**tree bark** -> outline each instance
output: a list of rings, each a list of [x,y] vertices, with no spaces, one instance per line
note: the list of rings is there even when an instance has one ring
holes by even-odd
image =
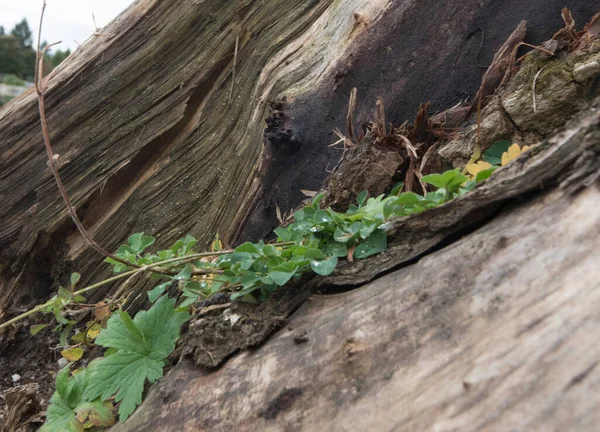
[[[133,232],[143,231],[157,235],[159,247],[189,232],[205,244],[218,232],[229,243],[264,236],[276,224],[275,207],[290,210],[303,199],[300,189],[317,190],[341,154],[327,145],[334,141],[331,130],[343,126],[349,89],[359,87],[356,124],[369,119],[377,96],[383,95],[391,121],[397,124],[413,116],[420,101],[433,100],[433,109],[443,109],[474,93],[483,70],[476,63],[487,62],[521,19],[531,20],[529,43],[547,39],[559,25],[560,0],[523,4],[520,0],[451,2],[392,0],[210,2],[166,0],[140,0],[68,58],[50,77],[46,101],[50,133],[64,182],[85,226],[105,249],[114,250]],[[30,92],[0,109],[0,221],[0,318],[4,318],[13,306],[31,305],[48,296],[74,269],[83,274],[82,284],[107,276],[109,270],[99,264],[102,258],[89,249],[69,219],[46,164],[34,93]],[[587,0],[573,0],[577,19],[586,20],[595,12]],[[485,28],[480,40],[471,32]],[[270,114],[270,101],[281,109]],[[264,141],[265,118],[269,124]]]
[[[600,117],[600,99],[590,110],[545,144],[539,152],[497,172],[486,185],[435,210],[392,222],[388,231],[392,245],[387,252],[338,270],[334,275],[314,282],[323,289],[330,289],[335,281],[346,288],[341,294],[313,296],[290,317],[283,327],[256,350],[247,350],[231,358],[216,370],[198,368],[191,359],[184,359],[150,391],[142,406],[128,421],[111,429],[118,432],[145,430],[170,431],[391,430],[398,431],[431,430],[449,431],[562,430],[595,431],[600,420],[600,350],[595,342],[600,321],[600,260],[596,251],[600,243]],[[221,309],[223,327],[228,325],[232,333],[245,331],[246,312],[229,305]],[[209,311],[192,320],[187,336],[210,321]],[[218,346],[202,345],[205,352],[214,349],[219,356]],[[196,355],[193,359],[202,364],[206,357]],[[422,234],[422,242],[414,241],[417,232]],[[458,229],[462,236],[448,236]]]
[[[598,420],[598,351],[592,344],[598,304],[598,188],[600,126],[597,101],[566,128],[468,194],[437,209],[386,224],[389,250],[367,260],[342,265],[328,278],[306,277],[259,306],[235,303],[204,308],[186,330],[176,354],[184,359],[157,385],[131,419],[113,430],[421,430],[592,429]],[[205,246],[217,232],[230,244],[264,237],[276,224],[276,207],[288,212],[303,200],[301,189],[318,190],[342,153],[328,146],[337,139],[331,130],[345,127],[350,89],[359,88],[354,127],[371,120],[378,96],[382,95],[389,121],[398,126],[416,113],[420,103],[431,100],[433,111],[448,108],[476,93],[486,64],[523,18],[528,21],[528,42],[536,44],[550,37],[560,26],[560,0],[467,0],[463,2],[430,0],[289,0],[225,1],[139,0],[52,73],[46,98],[51,137],[62,177],[86,227],[107,250],[115,250],[133,231],[156,235],[159,248],[190,232]],[[83,274],[83,284],[108,276],[109,270],[86,244],[70,221],[45,161],[35,97],[31,91],[0,110],[0,319],[47,299],[73,269]],[[567,73],[570,94],[582,95],[566,111],[554,110],[556,101],[541,91],[540,114],[530,116],[531,81],[514,90],[515,99],[492,100],[482,115],[487,141],[521,136],[538,144],[558,124],[543,110],[554,111],[562,124],[598,93],[597,78],[586,78],[586,86]],[[481,130],[472,126],[455,144],[451,160],[469,157]],[[570,6],[579,22],[586,22],[596,11],[588,0],[572,0]],[[484,121],[496,112],[508,125],[500,131]],[[598,75],[596,57],[577,62]],[[529,136],[520,126],[533,119],[535,123]],[[89,298],[95,301],[107,292],[100,290]],[[310,298],[316,289],[330,294]]]

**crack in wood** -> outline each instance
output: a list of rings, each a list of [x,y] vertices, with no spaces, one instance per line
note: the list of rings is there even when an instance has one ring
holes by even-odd
[[[159,163],[168,158],[167,152],[177,143],[182,141],[197,127],[204,108],[212,92],[229,74],[229,67],[233,58],[233,46],[230,55],[217,62],[203,80],[192,91],[187,101],[183,117],[167,131],[147,144],[124,166],[115,172],[102,188],[95,192],[82,207],[80,216],[86,229],[92,234],[108,219],[112,216],[140,185],[154,175],[159,168]],[[72,260],[81,252],[86,245],[85,240],[79,232],[74,232],[67,241],[70,245],[69,255]]]

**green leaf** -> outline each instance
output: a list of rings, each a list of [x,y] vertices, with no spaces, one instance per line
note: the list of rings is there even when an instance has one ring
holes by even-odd
[[[159,261],[165,261],[171,259],[175,257],[175,255],[173,251],[169,249],[165,250],[161,250],[156,253],[157,256]]]
[[[346,243],[335,242],[330,240],[330,241],[326,242],[321,245],[321,250],[327,255],[334,255],[338,257],[343,257],[347,256],[348,251]]]
[[[404,185],[404,183],[402,182],[397,182],[392,188],[390,195],[398,195],[402,189]]]
[[[191,277],[192,269],[192,265],[190,264],[186,264],[184,268],[178,274],[173,277],[173,279],[178,280],[186,280],[190,278]]]
[[[39,324],[37,325],[32,325],[30,328],[30,333],[33,337],[48,326],[48,324]]]
[[[247,289],[255,286],[259,284],[260,282],[260,278],[261,278],[259,274],[252,272],[247,272],[242,275],[242,276],[240,280],[240,283],[244,289]]]
[[[119,410],[120,420],[124,421],[141,402],[145,381],[153,382],[162,377],[165,361],[174,348],[180,333],[181,325],[189,319],[189,314],[175,310],[175,300],[162,297],[149,310],[138,312],[133,320],[145,343],[141,343],[132,333],[123,319],[123,314],[115,314],[108,320],[107,328],[102,331],[96,340],[96,344],[106,347],[117,348],[117,352],[108,357],[94,361],[90,368],[89,381],[84,393],[84,399],[92,400],[100,396],[103,401],[115,395],[115,402],[121,402]]]
[[[63,301],[63,305],[70,303],[71,299],[71,292],[67,290],[63,287],[59,287],[58,292],[58,298]]]
[[[305,251],[303,255],[305,257],[314,260],[320,260],[327,259],[327,255],[322,251],[320,249],[314,248],[310,248]]]
[[[267,257],[274,257],[278,255],[278,252],[275,246],[271,245],[264,245],[262,249],[262,253]]]
[[[315,213],[314,220],[315,223],[320,224],[333,222],[333,218],[327,211],[323,210],[320,210]]]
[[[501,163],[502,154],[507,151],[510,146],[512,145],[512,141],[499,141],[495,143],[488,149],[483,153],[483,160],[493,165],[500,165]]]
[[[174,244],[170,248],[171,251],[178,256],[184,256],[191,252],[192,247],[198,242],[194,237],[190,235],[186,235],[185,237],[180,239]]]
[[[305,216],[305,212],[304,209],[300,209],[293,213],[293,216],[296,221],[301,221],[303,220]]]
[[[143,344],[144,340],[144,336],[138,328],[133,320],[127,312],[119,308],[118,313],[120,318],[125,328],[128,331],[130,339],[135,341],[139,344]]]
[[[110,426],[116,422],[112,410],[112,405],[109,401],[103,403],[98,400],[88,401],[82,397],[87,383],[87,371],[83,369],[69,378],[69,367],[64,367],[56,376],[56,390],[51,399],[46,414],[46,422],[40,430],[42,432],[82,432],[90,426]]]
[[[312,199],[311,206],[314,206],[312,207],[317,208],[324,197],[324,195],[323,193],[319,193]]]
[[[324,260],[311,260],[310,263],[311,269],[316,273],[322,276],[326,276],[332,273],[336,266],[338,262],[338,256],[332,256]]]
[[[443,173],[442,175],[446,182],[446,189],[452,193],[456,193],[459,187],[469,179],[459,172],[455,170],[451,170]]]
[[[488,169],[478,172],[475,179],[476,183],[478,183],[490,178],[493,173],[497,168],[498,167],[493,167]]]
[[[361,259],[379,253],[383,251],[387,248],[387,238],[385,232],[380,229],[375,231],[374,231],[368,239],[357,246],[354,252],[354,257]]]
[[[273,281],[276,285],[282,286],[284,285],[294,276],[295,272],[281,271],[276,270],[269,272],[269,276]]]
[[[79,281],[81,277],[81,274],[75,272],[71,274],[70,279],[71,286],[73,286],[74,287]]]
[[[272,268],[268,275],[272,279],[274,283],[280,286],[284,285],[295,275],[299,265],[292,262],[287,262],[276,266]]]
[[[354,235],[354,233],[350,233],[346,232],[343,230],[338,226],[335,230],[333,237],[335,241],[345,243],[349,241]]]
[[[155,302],[157,298],[165,292],[167,288],[171,285],[172,281],[168,281],[158,285],[147,293],[149,301],[153,303]]]
[[[274,230],[274,231],[277,236],[278,236],[278,240],[283,241],[287,241],[290,239],[291,235],[290,231],[287,228],[279,227]]]
[[[155,242],[155,238],[151,236],[145,236],[144,233],[135,233],[128,238],[128,242],[132,249],[138,254],[143,252],[144,250]]]
[[[69,345],[68,342],[69,335],[73,328],[73,325],[74,321],[72,322],[68,320],[67,319],[66,325],[60,334],[59,339],[59,341],[60,345],[65,347]]]
[[[356,201],[360,208],[361,207],[365,204],[368,196],[368,191],[362,191],[357,195],[356,200]]]
[[[59,431],[64,432],[80,432],[84,431],[83,425],[80,424],[77,419],[72,407],[60,396],[55,392],[50,401],[50,405],[47,410],[46,415],[46,421],[39,432],[55,432]]]
[[[420,196],[412,192],[404,192],[399,195],[395,201],[395,204],[400,205],[419,204],[422,199]]]
[[[55,381],[56,392],[62,397],[66,397],[67,393],[67,389],[69,384],[69,366],[66,366],[57,373]]]
[[[258,254],[260,252],[255,244],[250,242],[246,242],[234,249],[235,252],[242,252],[254,254]]]
[[[446,181],[444,177],[440,174],[430,174],[422,177],[422,181],[425,183],[430,184],[438,188],[438,189],[445,188],[446,184]]]

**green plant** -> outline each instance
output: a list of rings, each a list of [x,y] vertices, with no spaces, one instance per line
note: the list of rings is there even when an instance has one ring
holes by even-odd
[[[402,185],[396,185],[390,195],[368,198],[366,191],[358,194],[356,204],[351,205],[345,213],[319,207],[323,195],[316,195],[311,204],[293,213],[293,223],[275,229],[276,242],[247,242],[232,250],[223,250],[218,235],[208,252],[195,252],[196,239],[188,234],[166,249],[151,251],[156,239],[143,233],[133,234],[106,262],[112,265],[115,276],[90,286],[76,290],[81,275],[74,273],[67,288],[60,287],[57,294],[47,302],[1,325],[0,329],[34,313],[46,313],[56,321],[55,331],[59,332],[64,356],[73,361],[80,359],[87,345],[93,344],[106,348],[105,354],[69,379],[67,369],[57,377],[57,391],[48,412],[47,428],[59,423],[67,430],[83,430],[99,422],[108,423],[108,403],[112,398],[119,403],[119,420],[124,421],[141,402],[146,381],[152,383],[161,377],[168,357],[174,348],[182,324],[189,319],[189,309],[195,303],[219,292],[229,293],[231,299],[252,302],[265,300],[273,291],[308,272],[326,276],[334,271],[340,258],[361,259],[380,253],[387,248],[387,238],[382,226],[390,218],[407,216],[439,206],[467,192],[484,178],[470,180],[456,170],[425,176],[422,180],[438,189],[422,196],[412,192],[400,192]],[[123,309],[131,292],[127,281],[146,270],[158,284],[147,293],[152,306],[146,311],[139,311],[133,319]],[[112,298],[91,306],[85,303],[84,293],[103,285],[126,279]],[[97,319],[87,322],[85,330],[77,332],[75,315],[87,311],[95,311]],[[104,329],[100,329],[98,309],[105,309],[104,317],[111,315]],[[178,287],[178,299],[166,297],[165,292],[171,287]],[[30,329],[32,334],[42,331],[48,324],[38,324]]]
[[[50,405],[47,411],[46,422],[39,432],[55,432],[59,431],[72,432],[79,432],[94,426],[111,426],[115,421],[113,413],[113,404],[109,401],[91,400],[84,398],[84,392],[87,387],[89,374],[86,369],[79,370],[69,379],[69,365],[58,372],[56,379],[56,390],[50,400]]]
[[[3,76],[2,76],[0,80],[0,82],[1,82],[7,85],[18,86],[24,86],[26,85],[25,81],[17,77],[16,75],[12,74],[7,74]]]
[[[181,325],[189,319],[189,313],[175,310],[175,300],[162,297],[147,311],[139,311],[133,320],[126,311],[120,310],[109,319],[106,329],[102,331],[96,340],[96,344],[113,350],[110,355],[94,361],[89,367],[89,379],[83,394],[84,400],[94,400],[98,397],[105,401],[115,394],[115,401],[120,402],[119,413],[121,422],[125,420],[141,402],[145,381],[153,382],[162,377],[167,358],[175,347],[175,343],[179,336]]]

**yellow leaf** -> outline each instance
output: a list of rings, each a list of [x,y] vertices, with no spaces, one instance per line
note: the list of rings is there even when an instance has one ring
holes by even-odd
[[[80,348],[72,348],[61,351],[61,355],[69,361],[72,362],[79,360],[82,356],[84,352],[84,350]]]
[[[510,162],[518,157],[518,156],[524,152],[529,149],[529,146],[524,146],[522,149],[518,144],[514,143],[509,147],[507,151],[502,154],[501,165],[504,166],[508,164]]]
[[[476,163],[474,163],[466,165],[466,169],[469,174],[474,178],[480,171],[486,170],[493,167],[490,163],[483,161],[479,161]]]
[[[99,323],[95,323],[97,324],[93,324],[88,330],[87,333],[87,337],[92,340],[96,338],[99,334],[102,329],[101,325]]]
[[[223,246],[218,234],[219,233],[217,233],[214,240],[211,245],[211,251],[215,252],[217,251],[221,251],[223,248]]]

